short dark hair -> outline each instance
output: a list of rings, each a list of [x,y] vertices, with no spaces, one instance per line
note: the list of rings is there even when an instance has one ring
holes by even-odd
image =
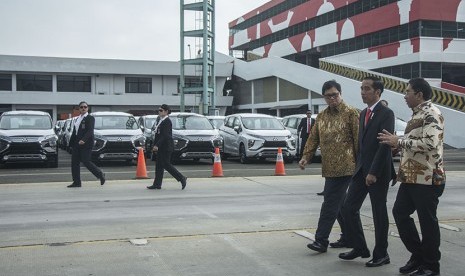
[[[82,106],[80,105],[84,103],[88,106],[88,103],[86,101],[82,101],[80,102],[79,102],[78,106]]]
[[[162,109],[168,112],[168,114],[171,114],[171,109],[170,108],[167,104],[163,104],[159,107]]]
[[[334,80],[329,80],[324,83],[322,87],[322,95],[324,95],[326,91],[334,87],[335,88],[339,91],[338,92],[342,94],[341,87],[341,85],[337,82]]]
[[[432,89],[428,82],[422,78],[412,78],[408,82],[415,93],[422,92],[423,98],[425,100],[430,100],[432,96]]]
[[[373,88],[376,90],[380,89],[380,94],[382,94],[384,90],[384,83],[378,77],[374,76],[367,76],[362,80],[371,80],[373,83]]]

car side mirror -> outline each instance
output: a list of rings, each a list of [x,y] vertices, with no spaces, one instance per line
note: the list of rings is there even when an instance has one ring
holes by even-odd
[[[234,128],[234,132],[235,130],[239,135],[239,133],[241,130],[240,126],[234,126],[233,130]]]
[[[140,128],[143,132],[145,129],[145,127],[141,125]]]

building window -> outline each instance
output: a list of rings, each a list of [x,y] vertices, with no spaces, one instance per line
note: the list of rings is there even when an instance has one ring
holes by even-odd
[[[125,87],[126,93],[152,93],[152,80],[151,78],[139,77],[126,77],[125,83]]]
[[[45,75],[23,74],[19,74],[16,76],[17,86],[17,91],[52,91],[52,75]]]
[[[91,77],[89,76],[76,76],[58,75],[57,78],[57,91],[60,92],[91,92]]]
[[[12,89],[12,75],[10,74],[0,74],[0,90],[9,91],[13,90]]]

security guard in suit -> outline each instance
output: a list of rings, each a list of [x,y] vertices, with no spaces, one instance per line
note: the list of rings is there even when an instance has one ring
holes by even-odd
[[[95,118],[88,114],[88,105],[85,101],[79,102],[80,115],[75,122],[73,131],[70,140],[70,144],[72,148],[71,170],[72,172],[73,183],[66,187],[70,188],[81,187],[80,168],[81,161],[91,173],[100,180],[100,184],[104,186],[105,180],[105,175],[91,160],[92,149],[94,144],[94,132]]]

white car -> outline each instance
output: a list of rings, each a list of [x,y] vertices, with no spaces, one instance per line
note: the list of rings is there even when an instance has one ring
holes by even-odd
[[[306,114],[295,114],[293,115],[289,115],[282,118],[282,122],[285,127],[290,131],[297,142],[297,153],[301,152],[300,151],[301,140],[297,131],[297,129],[299,125],[302,118],[306,118]],[[320,147],[318,147],[313,157],[312,162],[321,162],[321,154]],[[312,114],[311,117],[312,119],[316,120],[318,114]]]
[[[248,163],[249,160],[254,159],[276,158],[279,147],[282,149],[283,158],[285,163],[292,163],[296,153],[296,140],[292,135],[290,131],[285,128],[279,120],[272,116],[262,114],[240,113],[227,116],[225,120],[225,125],[220,128],[220,133],[224,140],[224,157],[233,156],[238,156],[241,163]]]
[[[208,119],[212,124],[215,129],[218,129],[225,124],[224,123],[225,116],[206,116]]]

